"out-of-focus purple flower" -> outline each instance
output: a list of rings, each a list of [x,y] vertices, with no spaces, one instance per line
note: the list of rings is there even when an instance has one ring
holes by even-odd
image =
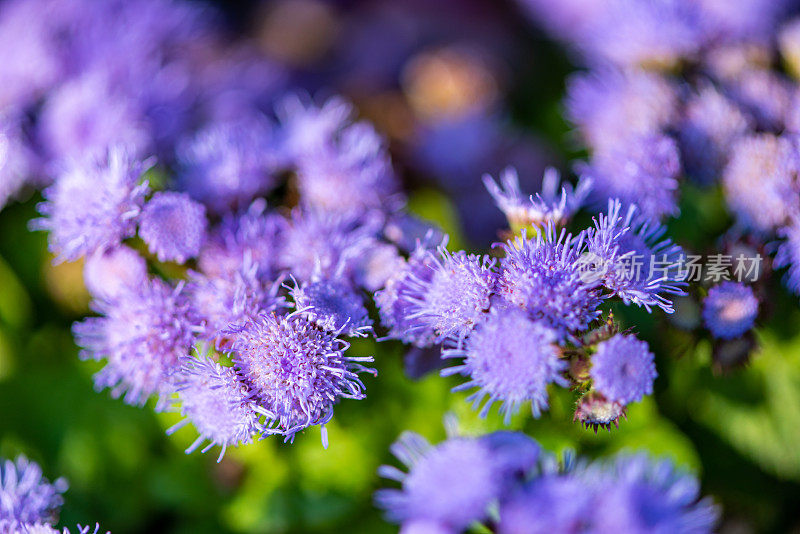
[[[769,42],[773,38],[777,22],[790,3],[785,0],[741,0],[733,3],[726,0],[700,0],[699,4],[703,12],[703,17],[707,32],[717,42],[732,42],[743,41],[763,43]]]
[[[408,213],[399,213],[388,219],[383,229],[384,237],[402,250],[409,252],[415,251],[419,243],[438,244],[444,239],[444,235],[440,229],[431,223]]]
[[[22,189],[33,173],[35,162],[33,153],[24,138],[20,118],[13,114],[0,112],[0,209]]]
[[[170,192],[157,192],[145,205],[139,217],[139,235],[147,245],[151,253],[155,254],[160,262],[171,261],[182,263],[188,259],[198,255],[206,237],[207,224],[206,211],[204,206],[194,201],[186,193]]]
[[[717,519],[718,512],[709,499],[700,499],[699,484],[695,477],[677,470],[669,460],[653,461],[644,454],[620,456],[608,466],[595,466],[582,475],[585,480],[584,484],[593,484],[597,486],[593,517],[597,524],[602,525],[605,532],[662,533],[686,532],[707,533],[712,532]]]
[[[392,466],[382,466],[379,471],[380,476],[403,483],[401,489],[386,489],[376,492],[375,498],[378,505],[385,510],[390,520],[404,524],[411,521],[427,521],[441,524],[459,532],[474,521],[485,517],[489,505],[500,493],[500,481],[489,448],[480,440],[465,438],[454,438],[433,447],[419,435],[406,431],[391,447],[393,454],[410,469],[407,474]]]
[[[365,398],[364,387],[357,372],[374,372],[358,362],[373,362],[373,357],[350,357],[343,355],[349,344],[320,329],[305,319],[297,316],[280,317],[272,313],[263,315],[242,325],[228,329],[225,334],[231,341],[230,350],[236,369],[254,396],[260,411],[267,419],[268,428],[263,429],[265,434],[280,434],[290,441],[298,431],[317,424],[323,427],[323,446],[327,446],[327,436],[323,426],[333,417],[334,404],[341,398],[360,400]]]
[[[739,222],[755,231],[768,232],[787,223],[790,216],[798,210],[797,194],[800,189],[797,177],[800,172],[800,159],[796,142],[790,138],[778,137],[768,134],[754,134],[742,138],[733,145],[730,159],[723,174],[723,183],[727,202],[732,211],[738,216]]]
[[[98,300],[112,301],[124,292],[135,290],[147,281],[147,265],[145,259],[132,249],[124,245],[120,246],[102,251],[98,251],[87,257],[84,267],[84,282],[90,294]]]
[[[646,395],[652,394],[653,388],[653,382],[657,376],[653,355],[649,350],[647,343],[639,340],[634,335],[626,335],[618,334],[613,337],[598,344],[596,352],[592,356],[592,365],[590,373],[594,388],[610,401],[625,404],[639,401]]]
[[[595,221],[595,226],[587,232],[587,255],[582,259],[596,261],[595,271],[583,274],[600,280],[605,288],[621,298],[625,304],[633,303],[650,311],[652,306],[657,306],[667,313],[673,313],[672,304],[668,296],[685,294],[682,288],[686,285],[684,272],[681,267],[684,256],[682,248],[668,239],[662,239],[666,231],[665,227],[641,215],[635,205],[629,206],[624,215],[620,215],[621,203],[617,199],[609,200],[607,214],[601,214]]]
[[[32,229],[49,231],[49,247],[59,261],[72,261],[98,250],[117,246],[122,240],[135,234],[136,220],[140,213],[148,187],[147,181],[142,181],[142,175],[147,165],[134,157],[124,148],[114,147],[101,156],[92,156],[71,162],[52,185],[43,192],[46,202],[39,204],[38,210],[45,217],[32,221]]]
[[[110,147],[123,145],[134,154],[142,154],[149,150],[151,135],[146,123],[130,97],[113,91],[104,72],[92,72],[65,84],[49,95],[42,109],[38,124],[38,137],[47,153],[56,160],[67,158],[83,158],[87,154],[100,154]]]
[[[451,254],[441,245],[438,250],[438,256],[431,252],[428,260],[423,260],[423,272],[417,274],[415,270],[411,270],[405,282],[405,289],[398,297],[408,304],[403,309],[407,316],[402,322],[408,323],[419,322],[423,330],[432,329],[436,336],[437,342],[449,337],[462,339],[481,321],[490,304],[490,298],[493,293],[497,277],[494,268],[495,261],[487,256],[468,255],[463,250]],[[424,272],[427,267],[431,272]]]
[[[548,0],[517,0],[518,3],[536,19],[543,30],[561,39],[577,43],[594,20],[601,16],[606,7],[603,3],[592,0],[565,0],[555,3]]]
[[[21,525],[27,523],[48,523],[56,521],[59,509],[63,503],[61,495],[67,488],[67,483],[62,477],[51,483],[44,478],[40,466],[23,456],[18,456],[15,461],[7,460],[0,463],[0,527],[4,521],[9,528],[9,532],[17,532]]]
[[[366,250],[354,267],[354,278],[356,285],[363,288],[372,293],[384,288],[386,284],[404,264],[404,259],[400,256],[396,246],[384,243],[378,243]]]
[[[300,281],[305,282],[318,278],[326,278],[351,277],[360,257],[373,245],[380,230],[380,220],[367,215],[365,219],[352,215],[345,215],[313,209],[295,209],[292,213],[289,226],[285,235],[280,264]]]
[[[232,208],[243,208],[249,205],[255,197],[272,189],[277,184],[274,175],[280,164],[271,127],[263,120],[241,120],[234,122],[213,124],[198,132],[194,137],[178,147],[178,158],[179,162],[178,183],[180,188],[208,206],[211,211],[224,212]]]
[[[284,234],[289,226],[282,215],[268,212],[266,202],[259,198],[251,204],[248,209],[236,215],[230,214],[226,215],[218,226],[212,229],[200,254],[198,262],[203,273],[211,277],[230,278],[247,265],[255,264],[259,278],[265,280],[273,280],[281,267],[279,263],[284,240]]]
[[[496,291],[504,300],[527,311],[531,318],[542,321],[556,330],[560,338],[567,337],[570,332],[585,330],[591,322],[599,316],[598,306],[602,303],[597,281],[585,281],[579,259],[585,248],[583,233],[576,238],[562,230],[557,236],[553,225],[549,226],[533,238],[528,238],[524,231],[522,236],[501,245],[506,253],[500,264],[501,270]]]
[[[676,90],[668,80],[658,75],[641,71],[621,72],[609,69],[587,74],[575,75],[568,80],[565,115],[576,127],[587,145],[597,151],[623,147],[629,137],[635,136],[661,133],[663,128],[673,123],[676,117],[677,103]]]
[[[276,104],[276,113],[281,121],[283,142],[282,146],[292,161],[296,161],[303,157],[326,149],[332,138],[348,124],[353,113],[353,107],[343,99],[336,97],[331,98],[319,107],[307,102],[298,95],[289,95]]]
[[[726,85],[731,98],[751,114],[756,120],[757,124],[761,129],[778,132],[784,128],[786,117],[789,115],[793,96],[793,84],[783,76],[767,70],[757,69],[748,69],[729,81]]]
[[[301,315],[324,330],[338,335],[343,334],[349,336],[364,336],[371,327],[372,322],[369,317],[362,298],[352,288],[345,284],[334,280],[323,280],[301,285],[297,284],[291,289],[291,293],[297,314]]]
[[[602,205],[610,198],[618,198],[627,204],[636,204],[646,216],[657,219],[676,214],[678,210],[677,202],[678,184],[677,179],[681,171],[680,156],[676,143],[669,137],[662,135],[648,135],[629,138],[626,143],[602,152],[595,153],[589,165],[581,165],[578,169],[581,175],[591,179],[593,188],[592,196]]]
[[[171,376],[191,350],[195,332],[199,331],[198,321],[182,289],[182,283],[175,289],[158,279],[153,279],[132,291],[121,293],[113,302],[95,301],[93,307],[102,317],[91,317],[73,325],[73,331],[77,342],[82,348],[80,355],[82,359],[107,360],[105,367],[94,376],[97,389],[110,387],[112,396],[116,398],[123,395],[126,403],[140,406],[152,395],[158,396],[156,409],[163,409],[171,392]]]
[[[535,418],[548,406],[547,385],[552,382],[567,388],[568,383],[561,375],[567,364],[559,359],[559,351],[555,344],[558,338],[557,333],[543,323],[530,320],[525,312],[515,307],[501,308],[493,309],[464,342],[464,347],[442,351],[443,357],[464,357],[463,363],[443,370],[442,375],[459,373],[470,377],[467,383],[456,387],[454,391],[479,388],[468,400],[472,400],[476,409],[488,396],[488,400],[482,408],[480,416],[486,416],[494,402],[498,401],[502,403],[500,410],[507,424],[523,403],[530,402]]]
[[[714,337],[722,339],[732,339],[740,336],[752,328],[758,312],[759,303],[751,288],[741,283],[729,281],[724,281],[710,289],[703,303],[703,318],[706,325]]]
[[[509,499],[502,503],[499,513],[500,521],[498,528],[498,534],[548,534],[554,532],[594,532],[593,523],[594,512],[592,498],[592,488],[579,479],[571,476],[546,475],[531,481]]]
[[[796,295],[800,295],[800,218],[794,216],[790,224],[778,231],[780,235],[785,240],[779,245],[775,256],[774,263],[774,268],[788,268],[784,281],[785,285]]]
[[[192,358],[185,359],[175,379],[175,388],[181,414],[186,418],[166,431],[169,435],[189,422],[193,424],[200,435],[186,450],[187,455],[202,445],[206,441],[210,442],[200,452],[206,452],[215,446],[221,446],[221,451],[217,461],[221,461],[228,446],[250,443],[254,434],[261,430],[260,417],[251,394],[232,367],[224,367],[204,356],[200,359]]]
[[[752,119],[737,106],[712,86],[707,84],[690,97],[683,110],[683,114],[678,127],[679,137],[684,163],[688,175],[699,184],[707,185],[716,182],[720,177],[731,153],[731,148],[735,140],[752,129]]]
[[[501,430],[484,435],[479,439],[485,443],[491,451],[496,468],[504,480],[504,493],[513,488],[517,482],[526,478],[532,473],[538,471],[547,458],[538,442],[523,433]]]
[[[517,172],[512,168],[508,168],[500,174],[499,185],[488,174],[483,177],[484,184],[500,210],[504,213],[513,229],[531,226],[544,227],[549,221],[558,226],[564,226],[582,206],[592,187],[592,179],[581,179],[574,189],[571,184],[563,184],[559,190],[560,180],[558,171],[553,168],[546,169],[543,180],[541,192],[525,198],[520,189]]]

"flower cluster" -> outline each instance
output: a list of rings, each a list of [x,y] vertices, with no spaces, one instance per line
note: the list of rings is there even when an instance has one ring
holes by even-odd
[[[708,498],[700,498],[698,482],[695,477],[678,469],[668,460],[654,460],[643,454],[622,453],[612,459],[589,462],[569,456],[561,462],[532,439],[520,433],[501,431],[475,438],[456,436],[434,446],[417,434],[405,432],[392,447],[392,452],[408,469],[407,473],[393,466],[382,466],[379,471],[383,477],[401,483],[401,489],[381,489],[376,494],[376,501],[391,521],[402,524],[402,532],[419,532],[449,534],[470,531],[477,525],[492,526],[491,531],[506,534],[521,533],[572,532],[602,533],[609,532],[665,532],[700,533],[712,532],[717,519],[717,510]]]
[[[485,183],[512,226],[521,227],[520,234],[499,245],[500,259],[448,251],[443,244],[434,247],[430,240],[422,240],[376,295],[383,325],[389,330],[389,336],[422,348],[442,344],[442,358],[459,360],[459,364],[442,369],[442,376],[461,374],[468,380],[453,391],[477,389],[469,398],[484,417],[496,401],[507,421],[524,404],[530,404],[535,418],[548,407],[548,385],[574,388],[580,395],[574,418],[587,426],[608,428],[625,414],[625,406],[651,393],[656,374],[654,358],[646,343],[622,331],[610,315],[603,319],[603,303],[616,296],[625,304],[672,312],[671,296],[684,294],[685,283],[679,268],[683,249],[663,237],[665,228],[632,205],[623,213],[620,200],[609,201],[607,212],[595,217],[594,226],[572,235],[562,227],[585,199],[588,186],[584,181],[575,189],[564,186],[557,195],[552,173],[545,179],[546,192],[524,199],[513,171],[506,171],[500,187],[488,176]],[[657,257],[663,266],[657,273],[640,271],[633,277],[626,266],[631,257]]]
[[[67,527],[60,531],[51,526],[58,521],[58,512],[63,502],[61,494],[67,490],[67,481],[60,478],[51,483],[43,477],[42,469],[35,463],[30,461],[24,456],[19,456],[14,461],[0,459],[0,532],[11,534],[71,534]],[[98,534],[100,528],[98,523],[93,530],[89,526],[77,527],[78,534]]]

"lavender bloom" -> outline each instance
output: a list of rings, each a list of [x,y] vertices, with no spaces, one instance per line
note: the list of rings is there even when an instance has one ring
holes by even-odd
[[[544,227],[549,221],[558,226],[564,226],[582,206],[592,187],[592,180],[582,178],[574,189],[570,184],[563,185],[559,191],[560,180],[558,171],[552,168],[545,169],[541,192],[526,199],[522,195],[516,170],[507,167],[500,176],[499,185],[488,175],[484,175],[483,180],[484,184],[500,210],[504,213],[512,228],[521,228],[529,226]]]
[[[146,166],[123,148],[111,148],[106,155],[72,162],[53,184],[44,191],[46,202],[39,204],[38,210],[44,217],[31,222],[32,229],[49,231],[49,247],[59,261],[72,261],[98,250],[117,246],[122,240],[135,235],[136,219],[140,212],[149,184],[140,180]]]
[[[343,334],[349,336],[365,336],[367,331],[371,329],[372,322],[369,317],[362,298],[350,287],[334,280],[323,280],[301,285],[297,284],[291,289],[291,294],[294,301],[295,313],[304,317],[324,330],[338,335]]]
[[[522,236],[501,245],[506,255],[501,261],[501,272],[498,280],[496,292],[502,299],[527,311],[531,318],[542,321],[557,331],[560,338],[567,337],[570,332],[585,330],[591,322],[599,316],[598,307],[602,301],[596,281],[584,281],[582,266],[579,259],[585,248],[583,233],[576,238],[562,230],[557,237],[553,225],[549,225],[544,232],[539,232],[535,238],[528,238],[523,230]]]
[[[384,237],[399,248],[407,252],[411,252],[415,250],[419,243],[438,244],[444,240],[444,235],[440,229],[429,222],[408,213],[397,213],[388,219],[383,229]]]
[[[706,325],[714,337],[722,339],[732,339],[740,336],[752,328],[758,312],[759,303],[751,288],[741,283],[725,281],[710,289],[703,303],[703,318]]]
[[[593,20],[602,14],[606,6],[593,0],[566,0],[556,3],[545,0],[518,0],[518,3],[536,19],[543,30],[561,39],[578,42],[585,33]]]
[[[112,90],[104,73],[89,73],[89,74],[65,84],[49,96],[42,109],[38,124],[38,135],[48,154],[57,159],[85,157],[86,154],[101,154],[111,146],[126,146],[133,154],[142,154],[147,150],[151,135],[143,118],[129,98]]]
[[[170,435],[190,421],[201,435],[185,450],[188,455],[202,445],[205,440],[210,442],[201,450],[203,454],[215,446],[221,446],[221,452],[216,462],[221,461],[229,445],[237,446],[241,443],[246,444],[252,442],[252,436],[260,431],[258,408],[246,386],[239,378],[232,367],[224,367],[206,357],[200,359],[186,358],[175,380],[175,389],[180,406],[180,412],[186,418],[166,431]]]
[[[652,306],[657,306],[667,313],[673,313],[672,303],[666,295],[684,295],[685,274],[682,270],[683,250],[669,239],[662,239],[666,231],[665,227],[642,216],[634,205],[629,206],[624,217],[620,215],[621,204],[617,199],[609,201],[607,215],[601,214],[595,221],[595,226],[587,232],[588,254],[583,260],[593,260],[599,263],[597,271],[583,274],[601,280],[604,287],[623,300],[625,304],[633,303],[650,311]]]
[[[530,401],[533,415],[537,418],[548,405],[546,387],[551,382],[567,388],[568,383],[561,375],[568,365],[559,358],[560,352],[555,344],[558,338],[557,333],[541,322],[531,321],[523,311],[512,307],[505,308],[494,309],[466,340],[463,348],[443,350],[442,356],[447,358],[464,357],[464,363],[441,371],[443,376],[459,373],[470,377],[469,381],[453,389],[457,391],[478,387],[478,391],[466,399],[474,401],[476,409],[488,396],[488,400],[481,410],[481,416],[485,418],[495,400],[502,402],[500,412],[504,414],[506,425],[524,402]]]
[[[626,404],[640,401],[644,395],[652,394],[654,380],[657,376],[653,354],[649,352],[647,343],[639,340],[634,336],[617,334],[613,337],[598,344],[596,353],[592,356],[592,365],[590,373],[594,388],[610,401]]]
[[[204,274],[217,278],[232,278],[243,268],[250,264],[256,265],[258,277],[263,280],[273,280],[280,269],[279,260],[283,246],[284,236],[288,226],[284,217],[276,213],[268,213],[265,200],[260,199],[253,202],[246,211],[237,215],[228,214],[216,228],[212,229],[200,254],[198,262]]]
[[[592,493],[583,481],[575,477],[567,476],[547,475],[532,481],[502,504],[499,512],[500,522],[498,529],[498,534],[548,534],[554,532],[595,532],[594,527]]]
[[[282,126],[283,141],[282,145],[292,161],[296,161],[303,157],[325,149],[332,138],[345,127],[353,113],[352,106],[340,98],[336,97],[328,99],[321,107],[306,103],[298,95],[291,95],[282,99],[276,106],[276,111]]]
[[[250,204],[256,196],[268,192],[277,184],[274,175],[280,165],[270,125],[263,121],[255,120],[214,124],[197,133],[195,137],[179,146],[177,151],[179,163],[178,183],[180,188],[188,192],[192,197],[205,204],[214,212],[224,212],[232,208],[241,208]]]
[[[356,285],[372,293],[384,288],[397,271],[401,269],[405,262],[394,245],[383,243],[377,243],[366,250],[354,267],[354,278]]]
[[[135,290],[147,281],[147,268],[146,261],[135,251],[124,245],[103,251],[97,251],[86,259],[84,266],[84,282],[90,294],[98,300],[111,301],[115,299],[124,292]]]
[[[679,125],[679,138],[684,162],[688,175],[700,184],[708,185],[718,180],[731,153],[731,148],[736,139],[742,136],[753,128],[752,119],[712,86],[707,84],[701,88],[698,93],[692,95],[685,106],[682,119]]]
[[[699,484],[696,478],[676,470],[670,461],[665,460],[654,462],[643,454],[629,456],[620,456],[611,465],[591,469],[581,477],[597,485],[594,507],[594,519],[607,532],[673,533],[677,532],[696,533],[712,532],[717,518],[717,512],[709,499],[699,500]]]
[[[765,43],[773,38],[777,22],[790,3],[785,0],[743,0],[733,3],[723,0],[700,0],[700,4],[708,31],[716,41],[745,41],[761,43]]]
[[[785,120],[791,109],[794,86],[790,81],[781,76],[769,71],[758,69],[747,69],[728,83],[728,89],[732,99],[745,109],[755,118],[759,128],[770,131],[780,131],[785,125]]]
[[[168,192],[156,192],[142,210],[139,221],[139,235],[161,262],[172,261],[182,263],[199,253],[206,235],[207,223],[205,206],[194,202],[186,193]]]
[[[312,425],[321,425],[323,429],[323,445],[327,447],[327,436],[323,426],[332,419],[334,405],[340,397],[358,400],[365,398],[364,387],[357,373],[374,371],[363,366],[358,362],[372,362],[373,357],[348,357],[343,354],[349,344],[320,329],[301,317],[279,317],[273,313],[263,315],[242,325],[228,329],[225,333],[231,340],[230,351],[237,371],[252,393],[269,425],[263,433],[284,435],[287,440],[292,440],[295,434]]]
[[[799,190],[797,176],[800,171],[800,159],[795,141],[785,137],[778,137],[768,134],[755,134],[743,138],[734,144],[731,157],[723,175],[723,184],[728,204],[738,217],[742,224],[756,231],[767,232],[785,224],[791,215],[797,211],[798,205],[796,198]]]
[[[796,295],[800,295],[800,218],[794,216],[791,223],[787,226],[778,232],[785,239],[778,247],[773,264],[775,268],[788,268],[784,281],[785,285]]]
[[[595,154],[589,165],[579,166],[580,173],[590,178],[593,185],[593,196],[602,203],[611,198],[618,198],[627,204],[637,204],[645,215],[654,219],[660,219],[667,215],[673,215],[678,212],[677,201],[678,185],[677,178],[681,171],[680,157],[677,145],[671,138],[661,135],[650,135],[631,138],[623,145]]]
[[[35,163],[34,156],[24,139],[20,119],[8,113],[0,113],[0,209],[21,190],[33,172]]]
[[[61,495],[67,488],[67,483],[62,477],[50,484],[43,476],[41,468],[35,463],[30,461],[24,456],[20,456],[14,461],[6,460],[0,464],[0,527],[4,521],[8,527],[16,529],[23,523],[55,522],[59,509],[63,502]]]
[[[603,70],[595,73],[575,75],[568,80],[565,115],[576,127],[587,145],[597,151],[603,151],[623,146],[630,137],[655,134],[675,121],[677,106],[676,89],[663,77],[642,71],[619,72],[614,70]]]
[[[428,521],[459,532],[474,521],[484,517],[491,502],[500,493],[500,482],[489,448],[479,440],[464,438],[454,438],[433,447],[417,434],[406,432],[392,445],[391,450],[398,459],[410,469],[407,474],[392,466],[382,466],[379,471],[380,476],[403,483],[401,489],[380,489],[375,496],[376,503],[386,511],[390,520],[397,522]]]
[[[170,377],[177,368],[182,358],[188,355],[194,340],[194,333],[199,330],[194,314],[180,284],[173,289],[159,279],[153,279],[134,291],[121,293],[113,302],[97,301],[92,306],[103,317],[91,317],[73,325],[73,331],[77,342],[82,348],[80,355],[82,359],[107,360],[106,366],[95,375],[95,385],[99,390],[110,386],[112,396],[116,398],[124,394],[124,402],[134,405],[141,405],[152,395],[158,395],[157,411],[165,407],[166,398],[171,392]]]
[[[437,342],[449,337],[462,339],[482,320],[484,313],[489,307],[497,277],[494,271],[495,260],[484,256],[469,255],[462,251],[450,253],[441,245],[438,250],[438,257],[429,251],[429,259],[424,261],[423,272],[418,275],[413,269],[405,281],[405,289],[398,297],[407,303],[403,310],[407,315],[405,322],[409,323],[418,322],[423,329],[432,329],[435,334]],[[424,272],[425,267],[433,272]]]

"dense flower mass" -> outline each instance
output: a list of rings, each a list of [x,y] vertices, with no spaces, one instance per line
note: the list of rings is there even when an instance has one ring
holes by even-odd
[[[381,489],[376,494],[376,501],[390,520],[402,524],[403,531],[413,532],[422,525],[430,526],[425,532],[466,532],[468,526],[491,520],[498,532],[512,534],[580,531],[589,533],[618,532],[685,532],[700,533],[713,532],[718,512],[709,499],[700,499],[698,482],[693,476],[675,468],[669,460],[654,460],[643,454],[622,454],[610,460],[567,462],[560,463],[554,455],[543,453],[534,441],[522,435],[500,432],[476,438],[454,436],[434,447],[417,434],[404,433],[392,447],[392,452],[408,469],[408,474],[393,466],[382,466],[378,472],[384,477],[401,483],[401,489]],[[518,460],[510,470],[509,458]],[[491,503],[499,503],[495,512]]]
[[[592,357],[591,375],[593,384],[597,391],[610,401],[624,404],[641,400],[644,395],[651,394],[653,382],[657,375],[653,355],[649,350],[646,342],[638,340],[634,337],[619,334],[598,344],[596,353]]]
[[[759,303],[751,288],[743,284],[729,281],[725,281],[709,290],[708,294],[703,303],[703,318],[706,325],[714,337],[726,339],[738,337],[752,328],[758,312]]]

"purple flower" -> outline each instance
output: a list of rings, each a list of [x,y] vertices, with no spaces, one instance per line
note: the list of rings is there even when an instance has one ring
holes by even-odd
[[[122,240],[135,235],[136,219],[140,212],[148,186],[147,182],[142,180],[142,175],[147,166],[122,148],[111,148],[104,156],[90,157],[70,163],[54,184],[44,191],[46,202],[39,204],[38,210],[45,217],[32,221],[32,229],[49,231],[49,247],[59,261],[72,261],[98,250],[117,246]]]
[[[139,218],[139,234],[150,250],[161,262],[170,261],[182,263],[190,258],[198,255],[206,236],[207,223],[205,206],[194,202],[186,193],[168,192],[156,192],[144,207]]]
[[[51,483],[43,477],[42,469],[35,463],[30,461],[24,456],[19,456],[14,461],[6,460],[0,464],[0,523],[7,522],[15,529],[20,525],[25,523],[56,522],[59,509],[63,503],[61,495],[67,488],[67,483],[62,477]]]
[[[93,306],[102,317],[91,317],[73,325],[73,331],[77,342],[82,348],[80,355],[82,359],[107,360],[106,366],[95,375],[95,385],[99,390],[110,386],[112,395],[116,398],[124,394],[125,403],[141,406],[152,394],[159,398],[155,409],[162,409],[166,404],[167,397],[171,392],[170,377],[178,367],[182,358],[188,355],[193,345],[195,332],[199,331],[198,322],[182,289],[182,283],[173,289],[159,279],[153,279],[133,291],[121,293],[113,302],[96,301]]]
[[[722,339],[732,339],[740,336],[752,328],[758,312],[759,303],[751,288],[741,283],[724,281],[710,289],[703,303],[703,318],[706,325],[714,337]]]
[[[728,205],[738,217],[740,223],[756,231],[768,232],[787,223],[790,216],[798,210],[797,194],[800,189],[798,185],[797,176],[800,171],[800,159],[795,141],[785,137],[778,137],[768,134],[754,134],[741,139],[733,145],[731,156],[723,175],[723,184]]]
[[[481,416],[486,416],[495,401],[503,403],[499,411],[504,414],[507,425],[523,403],[530,401],[534,417],[538,417],[548,405],[547,385],[552,382],[567,388],[568,383],[561,375],[568,365],[559,358],[560,352],[556,345],[558,334],[543,323],[530,320],[525,312],[513,307],[501,308],[490,312],[465,341],[463,348],[444,350],[442,354],[445,358],[464,357],[463,363],[442,371],[443,376],[459,373],[469,377],[469,381],[453,389],[457,391],[478,387],[478,391],[469,397],[477,408],[488,396],[488,400],[481,410]]]
[[[778,131],[784,128],[786,118],[791,110],[794,85],[787,79],[770,71],[758,69],[748,69],[736,75],[726,86],[732,99],[745,109],[755,118],[759,128],[771,131]]]
[[[598,270],[594,272],[584,272],[584,278],[599,279],[605,288],[621,298],[625,304],[633,303],[649,310],[656,305],[669,314],[673,311],[672,303],[666,295],[684,295],[685,275],[681,267],[684,255],[681,247],[666,239],[662,239],[666,231],[665,227],[642,216],[634,205],[629,206],[624,217],[620,215],[621,204],[617,199],[609,201],[607,215],[601,214],[595,221],[595,226],[587,232],[588,251],[583,261],[596,260]]]
[[[775,257],[774,262],[774,268],[788,268],[784,281],[785,285],[796,295],[800,295],[800,218],[794,216],[790,224],[779,231],[780,236],[786,239],[779,244]]]
[[[652,394],[654,380],[657,376],[653,355],[649,350],[647,343],[639,340],[635,336],[618,334],[613,337],[598,344],[596,351],[592,356],[592,366],[590,372],[594,388],[610,401],[625,404],[639,401],[646,395]]]
[[[592,187],[592,180],[582,178],[574,189],[570,184],[565,184],[559,189],[560,180],[558,171],[552,168],[545,169],[541,192],[524,199],[521,191],[516,169],[508,168],[500,174],[499,185],[488,174],[483,177],[484,184],[500,210],[504,213],[513,229],[531,226],[544,227],[549,221],[558,226],[564,226],[582,206]]]
[[[187,455],[202,445],[205,440],[209,442],[201,452],[206,452],[214,446],[221,446],[221,451],[217,461],[221,461],[228,446],[250,443],[254,434],[258,433],[261,429],[259,412],[250,392],[232,367],[224,367],[206,357],[199,358],[186,358],[175,380],[175,389],[181,413],[186,418],[169,429],[166,433],[171,434],[189,422],[193,424],[200,435],[186,450]]]
[[[673,123],[676,117],[677,101],[676,90],[667,79],[644,71],[630,71],[603,70],[593,73],[575,75],[568,80],[565,115],[576,127],[587,145],[597,151],[623,147],[629,137],[661,133],[663,128]]]
[[[677,179],[681,170],[680,156],[677,145],[671,138],[661,135],[648,135],[629,138],[626,143],[602,152],[595,153],[589,165],[579,165],[579,173],[591,179],[593,187],[593,196],[602,204],[611,198],[618,198],[627,204],[637,204],[645,215],[654,219],[660,219],[667,215],[675,215],[678,211],[677,201],[678,187]]]
[[[320,329],[302,317],[281,317],[272,313],[263,315],[240,326],[231,328],[224,333],[231,339],[230,350],[236,369],[252,393],[268,423],[265,433],[285,435],[286,440],[292,440],[295,434],[312,425],[321,425],[323,429],[323,444],[327,447],[327,436],[323,427],[333,416],[334,405],[340,397],[358,400],[365,398],[364,387],[357,372],[374,372],[358,363],[373,361],[372,357],[350,357],[343,355],[349,344]]]
[[[219,225],[211,230],[198,259],[199,266],[205,275],[217,278],[232,278],[243,268],[255,264],[258,276],[261,280],[273,280],[280,269],[279,260],[282,255],[284,236],[288,226],[285,218],[279,214],[267,212],[266,202],[260,199],[253,202],[247,210],[237,215],[229,214],[225,216]]]
[[[214,124],[198,132],[194,137],[178,147],[179,170],[177,184],[194,198],[208,206],[210,210],[221,213],[232,208],[242,208],[247,206],[259,195],[270,191],[277,183],[274,175],[280,165],[270,125],[260,119]]]
[[[731,152],[731,148],[735,140],[753,128],[752,119],[711,85],[704,85],[688,99],[679,126],[679,138],[684,161],[688,175],[698,183],[707,185],[715,182],[719,179]]]
[[[576,238],[562,230],[556,237],[554,226],[549,226],[533,238],[528,238],[524,230],[522,236],[501,245],[506,255],[501,261],[496,293],[506,301],[527,311],[531,318],[542,321],[557,331],[559,338],[567,337],[571,332],[585,330],[599,315],[598,307],[602,299],[595,281],[585,282],[579,259],[585,248],[583,233]]]
[[[498,534],[549,534],[553,532],[571,533],[576,532],[595,532],[593,502],[591,489],[580,479],[567,475],[547,475],[533,480],[502,504],[499,511],[500,519]]]
[[[702,8],[707,30],[717,41],[728,42],[735,41],[755,42],[759,44],[765,44],[773,39],[777,23],[790,3],[785,0],[743,0],[733,3],[723,0],[700,0],[699,4]]]
[[[359,258],[354,267],[354,278],[356,285],[372,293],[384,288],[387,283],[394,275],[404,265],[405,261],[394,245],[383,243],[375,243]]]
[[[375,495],[377,504],[386,511],[390,520],[397,522],[424,521],[437,522],[456,531],[461,531],[473,521],[481,519],[487,514],[487,507],[500,493],[500,482],[489,448],[480,440],[465,438],[454,438],[433,447],[417,434],[406,432],[392,445],[392,453],[410,469],[407,474],[393,466],[382,466],[378,472],[382,476],[402,483],[402,489],[381,489]]]
[[[365,336],[367,331],[371,329],[372,322],[369,317],[362,298],[348,285],[332,280],[322,280],[302,285],[296,284],[291,290],[291,294],[294,301],[295,313],[304,317],[324,330],[338,335],[343,334],[349,336]]]
[[[86,259],[84,266],[84,282],[91,295],[98,300],[112,301],[124,292],[137,290],[147,279],[147,265],[145,260],[135,251],[124,245],[102,251],[97,251]]]
[[[289,95],[276,104],[276,112],[282,125],[283,147],[291,160],[296,161],[303,157],[325,149],[332,138],[348,124],[353,114],[352,106],[339,97],[329,98],[321,107],[307,102],[297,95]]]
[[[34,172],[35,160],[32,152],[23,136],[22,126],[20,118],[9,113],[0,113],[0,209],[21,190]]]

